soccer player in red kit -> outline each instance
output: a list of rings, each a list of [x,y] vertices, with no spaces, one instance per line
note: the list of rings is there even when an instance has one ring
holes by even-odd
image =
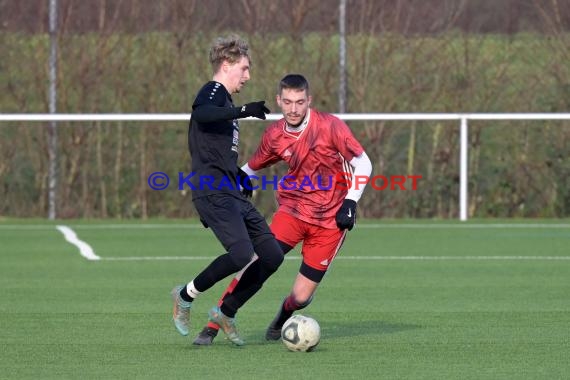
[[[291,292],[284,300],[276,316],[267,329],[266,340],[279,340],[283,323],[296,311],[304,308],[311,302],[315,291],[343,243],[347,231],[354,227],[356,216],[356,205],[362,194],[365,186],[348,186],[345,176],[370,176],[372,169],[371,163],[362,146],[355,138],[347,125],[335,116],[310,108],[312,98],[310,94],[308,81],[301,75],[291,74],[284,77],[279,84],[277,103],[282,111],[284,118],[270,125],[265,131],[256,152],[242,168],[249,176],[254,176],[257,171],[284,160],[290,168],[279,184],[277,193],[278,209],[274,215],[270,227],[285,254],[302,242],[302,262]],[[254,260],[230,283],[219,304],[236,309],[242,306],[262,285],[266,278],[259,279],[256,275],[258,260]],[[211,321],[195,339],[194,344],[203,345],[211,344],[220,327]],[[247,286],[248,291],[236,294],[245,282],[258,281],[258,287]],[[241,299],[241,304],[227,303],[229,293],[233,299]]]

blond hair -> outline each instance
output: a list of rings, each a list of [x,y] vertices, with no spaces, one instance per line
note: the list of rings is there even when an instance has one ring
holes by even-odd
[[[238,62],[242,57],[246,57],[250,60],[248,43],[236,35],[230,35],[226,37],[220,37],[215,40],[210,49],[209,59],[213,69],[214,73],[218,72],[222,64],[226,61],[231,64]]]

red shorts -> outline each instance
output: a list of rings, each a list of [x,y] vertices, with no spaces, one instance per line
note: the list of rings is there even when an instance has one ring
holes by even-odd
[[[344,240],[346,232],[338,229],[326,229],[300,220],[287,213],[281,211],[277,211],[272,220],[270,227],[276,238],[281,241],[293,247],[302,241],[303,243],[301,253],[303,257],[303,262],[312,268],[322,271],[326,271],[338,252]]]

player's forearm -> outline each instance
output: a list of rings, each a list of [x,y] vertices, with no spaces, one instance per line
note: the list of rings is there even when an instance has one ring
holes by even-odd
[[[192,111],[192,118],[196,121],[200,123],[207,123],[225,120],[229,120],[234,119],[239,117],[240,108],[234,107],[220,107],[213,105],[201,105]]]
[[[257,174],[257,172],[250,167],[248,162],[241,167],[241,169],[249,176],[253,176]]]
[[[357,186],[357,181],[353,180],[358,176],[364,176],[370,178],[372,171],[372,166],[371,162],[369,158],[364,151],[360,156],[355,157],[349,162],[354,169],[352,185],[348,192],[348,193],[345,199],[350,199],[356,202],[360,199],[365,188],[366,187],[361,184]]]

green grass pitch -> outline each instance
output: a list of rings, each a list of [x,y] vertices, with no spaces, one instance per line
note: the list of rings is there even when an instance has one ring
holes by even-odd
[[[297,248],[264,287],[238,314],[238,326],[248,345],[234,348],[220,335],[212,347],[196,347],[190,343],[207,319],[207,311],[215,302],[229,279],[202,295],[194,304],[190,337],[180,337],[172,326],[170,291],[174,285],[188,281],[222,250],[212,233],[192,221],[115,222],[111,221],[68,221],[56,223],[34,220],[0,220],[0,378],[71,379],[81,378],[298,379],[570,379],[570,221],[544,221],[440,222],[426,221],[363,221],[353,230],[318,291],[313,303],[302,312],[320,321],[323,339],[314,353],[291,353],[279,342],[265,342],[263,332],[289,290],[301,262]],[[77,247],[66,242],[56,224],[68,225],[102,260],[90,261],[81,256]]]

